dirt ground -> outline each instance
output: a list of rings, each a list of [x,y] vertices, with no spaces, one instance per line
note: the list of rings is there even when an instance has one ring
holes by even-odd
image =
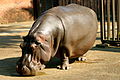
[[[24,22],[20,23],[16,23],[0,25],[0,80],[120,80],[120,48],[116,47],[100,48],[95,47],[96,44],[100,44],[100,41],[99,32],[98,30],[98,35],[95,43],[92,49],[90,50],[86,53],[87,61],[85,62],[75,62],[70,64],[71,68],[72,69],[66,70],[61,70],[57,69],[55,65],[57,65],[59,64],[59,60],[56,59],[52,61],[48,64],[48,67],[40,72],[39,72],[37,76],[21,76],[18,74],[16,72],[15,68],[16,62],[19,58],[21,55],[21,50],[19,47],[20,42],[22,41],[21,36],[25,36],[27,33],[33,22]]]

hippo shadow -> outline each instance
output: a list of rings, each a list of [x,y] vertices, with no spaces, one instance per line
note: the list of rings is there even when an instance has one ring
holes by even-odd
[[[14,58],[9,58],[1,59],[0,62],[0,75],[8,76],[17,77],[22,77],[24,76],[20,76],[16,71],[16,63],[19,59],[19,57],[12,57]],[[58,64],[59,66],[61,62],[59,58],[53,57],[55,58],[53,58],[48,62],[45,64],[47,69],[53,68],[57,68]],[[74,62],[74,60],[70,60],[71,62],[70,63]]]
[[[59,66],[61,62],[59,58],[55,57],[53,57],[50,61],[45,64],[46,66],[46,68],[57,68],[58,64]]]
[[[14,57],[16,58],[11,58],[1,59],[0,62],[0,75],[9,76],[18,75],[16,71],[16,66],[15,68],[16,64],[16,63],[18,59],[18,57]]]
[[[61,62],[60,58],[54,57],[50,60],[50,61],[45,64],[46,66],[46,68],[58,68],[58,70],[61,64]],[[75,62],[77,59],[78,58],[71,58],[73,59],[69,59],[69,63],[71,64]]]

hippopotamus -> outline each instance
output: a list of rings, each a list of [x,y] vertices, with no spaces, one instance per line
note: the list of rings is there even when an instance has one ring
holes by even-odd
[[[55,57],[56,56],[60,58],[61,62],[60,69],[69,69],[69,59],[74,58],[79,58],[80,56],[84,56],[84,55],[87,51],[91,49],[96,39],[97,27],[97,19],[96,14],[92,9],[82,6],[75,4],[71,4],[64,6],[60,6],[54,7],[44,12],[41,16],[36,19],[27,35],[24,38],[23,36],[23,41],[20,45],[20,46],[22,50],[22,55],[18,61],[16,67],[16,71],[21,75],[36,75],[37,72],[45,68],[45,63],[51,60],[51,58]]]

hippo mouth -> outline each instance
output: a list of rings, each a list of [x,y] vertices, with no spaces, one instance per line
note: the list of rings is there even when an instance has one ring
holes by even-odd
[[[17,62],[16,71],[21,75],[29,76],[33,76],[37,74],[37,73],[40,69],[40,64],[34,65],[32,61],[31,63],[30,61],[29,66],[20,64],[20,62]]]
[[[41,63],[40,61],[34,60],[30,60],[32,59],[28,58],[32,56],[30,55],[25,54],[28,56],[23,58],[23,57],[20,58],[16,65],[16,70],[20,75],[27,76],[33,76],[37,74],[37,72],[41,71],[40,70],[45,68],[46,67],[42,64]]]
[[[25,66],[21,67],[21,68],[18,66],[16,66],[16,71],[21,75],[27,75],[25,76],[30,75],[35,75],[35,70],[33,68],[32,71],[29,67]]]

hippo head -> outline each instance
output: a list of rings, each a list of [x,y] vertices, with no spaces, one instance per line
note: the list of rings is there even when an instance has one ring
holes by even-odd
[[[18,61],[16,67],[16,71],[21,75],[36,75],[37,72],[42,69],[45,68],[44,63],[50,60],[51,56],[50,46],[48,45],[49,43],[49,41],[44,38],[46,37],[40,36],[39,37],[39,38],[28,36],[27,36],[22,39],[24,40],[20,45],[20,46],[22,50],[22,55]]]

